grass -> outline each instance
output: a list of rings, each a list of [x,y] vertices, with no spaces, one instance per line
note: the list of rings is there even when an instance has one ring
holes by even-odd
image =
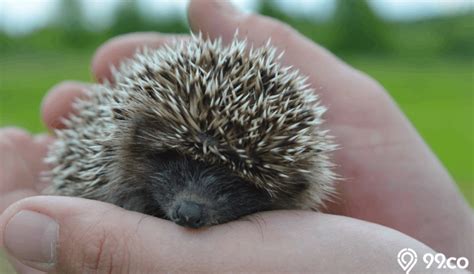
[[[4,251],[0,250],[0,273],[4,274],[13,273],[11,274],[15,273],[13,269],[8,262],[6,258],[6,253],[5,255]]]
[[[37,54],[5,56],[0,56],[0,126],[11,125],[23,127],[33,132],[40,132],[45,130],[41,122],[39,114],[41,100],[47,90],[60,81],[67,79],[72,79],[86,81],[90,81],[89,65],[90,57],[85,54],[63,53],[58,54],[52,53],[48,54]]]
[[[474,103],[473,98],[474,90],[473,65],[472,61],[424,60],[408,60],[361,57],[349,58],[349,63],[371,75],[385,86],[424,138],[448,169],[458,183],[459,187],[470,203],[474,206],[474,179],[473,166],[474,144]],[[50,87],[65,79],[90,81],[89,64],[91,54],[70,52],[44,54],[34,53],[20,55],[0,56],[0,127],[10,125],[22,127],[36,133],[46,130],[39,119],[41,99]],[[12,270],[7,267],[0,253],[0,273],[8,273]]]

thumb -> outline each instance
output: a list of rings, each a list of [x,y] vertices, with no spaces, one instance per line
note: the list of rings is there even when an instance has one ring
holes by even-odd
[[[78,198],[45,196],[36,196],[19,201],[8,208],[0,218],[1,242],[9,254],[26,265],[42,271],[64,273],[120,273],[124,272],[133,273],[150,273],[158,271],[157,266],[165,266],[166,255],[153,249],[166,250],[166,240],[162,239],[165,235],[169,236],[172,231],[176,234],[183,230],[170,222],[141,214],[124,210],[118,207],[100,202]]]
[[[377,225],[339,216],[315,213],[307,211],[279,211],[263,213],[250,219],[197,230],[184,228],[164,220],[124,210],[110,204],[78,198],[45,196],[36,196],[19,201],[7,209],[0,217],[0,239],[8,253],[26,265],[42,271],[58,273],[102,273],[217,272],[336,272],[340,273],[353,272],[367,273],[392,272],[399,268],[394,257],[400,249],[409,246],[419,254],[433,251],[424,245],[396,231]],[[365,260],[354,260],[354,254],[365,254]],[[367,262],[380,262],[369,266]]]

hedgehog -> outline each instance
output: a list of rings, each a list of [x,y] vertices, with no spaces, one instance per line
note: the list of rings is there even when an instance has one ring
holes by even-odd
[[[126,209],[166,219],[185,227],[196,228],[225,223],[257,212],[282,209],[320,210],[334,192],[336,178],[330,156],[336,147],[328,131],[321,128],[325,107],[321,105],[318,96],[298,70],[281,65],[282,54],[269,41],[262,47],[248,46],[247,40],[235,38],[225,46],[221,39],[204,38],[200,33],[186,40],[175,41],[158,49],[142,48],[131,58],[112,69],[113,81],[88,86],[86,97],[77,100],[73,106],[75,111],[64,121],[66,128],[56,131],[57,139],[51,147],[46,160],[52,167],[47,176],[51,184],[45,193],[56,195],[75,196],[112,203]]]

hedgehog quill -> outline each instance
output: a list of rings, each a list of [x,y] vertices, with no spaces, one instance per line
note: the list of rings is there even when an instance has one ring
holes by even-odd
[[[334,191],[335,176],[329,155],[336,147],[327,131],[321,129],[322,116],[326,109],[321,105],[315,92],[297,71],[279,64],[275,49],[269,44],[260,48],[249,48],[246,42],[235,38],[227,47],[219,40],[208,40],[199,35],[185,41],[178,41],[159,49],[144,49],[115,69],[113,75],[113,84],[105,83],[90,86],[87,97],[74,103],[75,113],[65,121],[66,129],[57,131],[57,140],[51,147],[46,161],[53,167],[47,176],[52,183],[46,192],[50,194],[82,197],[112,203],[127,209],[170,220],[180,225],[195,228],[228,222],[256,212],[279,209],[304,209],[319,210]]]

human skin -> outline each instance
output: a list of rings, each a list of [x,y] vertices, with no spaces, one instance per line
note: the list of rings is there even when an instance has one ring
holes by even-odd
[[[250,221],[237,221],[197,231],[181,228],[167,221],[124,210],[109,204],[77,198],[36,196],[43,186],[38,184],[37,173],[46,168],[41,162],[51,137],[44,136],[34,137],[18,129],[4,129],[0,131],[0,211],[4,211],[0,218],[0,242],[13,258],[15,267],[22,273],[34,272],[30,267],[45,271],[67,273],[128,271],[134,273],[161,271],[212,271],[363,272],[401,271],[395,260],[399,249],[410,247],[420,255],[435,250],[454,257],[465,256],[473,263],[473,236],[474,222],[472,212],[449,175],[384,89],[374,80],[342,62],[329,52],[305,38],[289,27],[277,21],[257,15],[240,13],[225,2],[203,1],[191,1],[189,8],[189,21],[193,31],[201,31],[211,37],[223,37],[224,42],[229,42],[238,27],[240,35],[256,46],[262,45],[270,36],[275,47],[286,51],[281,63],[292,65],[309,77],[309,81],[321,97],[321,102],[329,108],[326,117],[326,125],[341,147],[334,155],[338,173],[344,180],[338,184],[339,197],[330,205],[325,213],[298,211],[281,211],[260,213],[250,217]],[[55,220],[59,227],[55,256],[48,264],[33,262],[21,258],[25,251],[18,250],[18,224],[25,223],[25,218],[32,220]],[[110,78],[109,67],[132,55],[138,46],[158,47],[169,41],[171,37],[154,33],[141,33],[122,36],[109,41],[98,50],[92,62],[92,70],[99,81]],[[71,102],[83,93],[84,83],[66,82],[54,87],[43,101],[43,120],[50,129],[63,127],[59,117],[65,117],[71,110]],[[424,268],[420,262],[413,270]],[[43,218],[30,211],[41,213]]]

